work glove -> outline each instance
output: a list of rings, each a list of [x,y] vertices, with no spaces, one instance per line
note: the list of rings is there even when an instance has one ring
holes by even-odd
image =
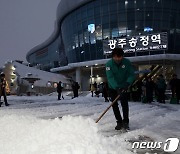
[[[130,85],[130,83],[126,82],[125,81],[124,88],[123,89],[127,91]]]
[[[130,84],[127,82],[125,83],[123,88],[118,88],[117,91],[118,95],[120,95],[127,92],[128,88]]]

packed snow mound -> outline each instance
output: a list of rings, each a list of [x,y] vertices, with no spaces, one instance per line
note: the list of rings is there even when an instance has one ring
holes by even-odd
[[[0,150],[2,154],[117,154],[121,153],[126,154],[132,153],[127,150],[127,143],[122,141],[118,136],[110,137],[105,137],[98,133],[98,125],[91,119],[86,119],[82,117],[78,117],[66,116],[61,119],[57,118],[52,120],[45,120],[32,117],[12,115],[6,116],[0,118],[1,129],[0,134]]]

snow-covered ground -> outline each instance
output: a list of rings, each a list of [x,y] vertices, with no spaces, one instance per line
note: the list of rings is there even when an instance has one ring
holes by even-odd
[[[180,105],[164,104],[153,103],[151,104],[143,104],[139,102],[130,102],[130,124],[131,132],[123,133],[114,130],[116,122],[111,108],[97,124],[95,122],[102,112],[108,107],[109,103],[105,102],[103,98],[92,97],[89,95],[73,99],[66,95],[64,100],[57,101],[57,95],[37,96],[28,97],[24,96],[19,97],[17,96],[8,96],[8,100],[11,105],[8,108],[3,105],[0,109],[0,154],[127,154],[136,153],[140,154],[149,153],[154,153],[161,154],[165,153],[163,149],[150,150],[146,149],[138,150],[140,149],[132,149],[132,143],[136,141],[143,142],[141,141],[154,142],[164,142],[169,138],[175,137],[180,139]],[[180,153],[180,147],[175,153]]]

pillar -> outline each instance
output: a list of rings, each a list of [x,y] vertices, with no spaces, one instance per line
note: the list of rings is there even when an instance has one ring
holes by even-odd
[[[93,80],[92,82],[93,78],[93,67],[91,65],[91,71],[90,80],[90,84],[93,84]]]
[[[81,69],[80,68],[76,68],[76,82],[78,82],[81,88]]]
[[[178,78],[180,78],[180,61],[177,61],[175,65],[175,73],[176,73]]]

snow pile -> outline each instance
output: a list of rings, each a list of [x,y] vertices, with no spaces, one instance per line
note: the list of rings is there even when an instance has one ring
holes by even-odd
[[[121,138],[117,136],[111,137],[104,137],[98,133],[98,125],[90,118],[86,119],[82,117],[78,117],[66,116],[61,119],[57,118],[52,120],[45,120],[27,116],[7,115],[0,118],[1,131],[0,132],[0,153],[5,154],[117,154],[121,153],[126,154],[132,153],[127,150],[128,144]]]

